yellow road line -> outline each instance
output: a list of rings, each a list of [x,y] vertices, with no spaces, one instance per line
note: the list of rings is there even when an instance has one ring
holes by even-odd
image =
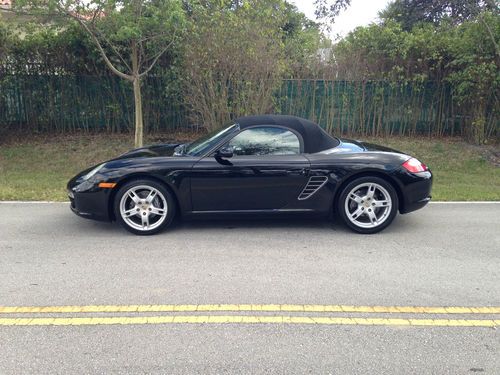
[[[354,313],[402,313],[425,314],[500,314],[500,307],[493,306],[491,307],[482,306],[478,307],[463,307],[401,306],[364,306],[342,305],[313,305],[283,304],[204,304],[200,305],[93,305],[71,306],[0,306],[0,313],[4,314],[13,313],[101,313],[124,312],[217,312],[225,311],[242,312],[254,311],[273,312],[306,312],[323,313],[327,312]]]
[[[438,319],[413,319],[379,318],[350,318],[328,317],[288,316],[237,316],[233,315],[225,316],[192,316],[168,316],[128,317],[79,317],[57,318],[0,318],[0,326],[58,326],[62,325],[71,326],[100,325],[138,325],[161,324],[272,324],[301,324],[324,325],[355,325],[378,326],[422,326],[445,327],[495,327],[500,326],[500,320]]]

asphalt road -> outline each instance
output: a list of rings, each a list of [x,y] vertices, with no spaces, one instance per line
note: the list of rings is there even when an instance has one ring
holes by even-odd
[[[27,312],[0,312],[0,373],[296,373],[371,374],[380,373],[411,374],[500,374],[500,333],[499,328],[472,326],[475,320],[499,322],[500,308],[488,314],[478,313],[482,307],[500,306],[500,204],[433,204],[418,212],[398,217],[390,228],[379,234],[368,236],[357,235],[328,221],[292,220],[188,222],[178,224],[170,230],[152,237],[135,237],[113,224],[88,221],[72,214],[66,204],[0,203],[0,307],[29,307]],[[418,306],[470,306],[472,313],[454,314],[426,313],[421,311],[373,313],[362,306]],[[312,320],[317,316],[329,318],[329,324],[307,324],[301,320],[252,324],[229,322],[236,316],[247,318],[294,316]],[[334,305],[347,306],[347,312],[294,312],[295,306],[316,305],[318,309]],[[190,310],[186,305],[209,305],[203,316],[216,316],[222,322],[194,323],[190,320],[202,313]],[[74,312],[59,311],[36,312],[39,306],[76,306]],[[245,311],[245,307],[231,308],[227,304],[252,304],[273,310],[264,312]],[[109,304],[133,309],[140,305],[151,309],[142,313],[117,311]],[[178,314],[186,323],[158,323],[162,318]],[[446,326],[447,319],[457,319],[469,326]],[[148,324],[133,322],[136,316],[153,317]],[[404,325],[411,319],[430,324],[418,326]],[[109,306],[93,313],[87,305]],[[99,318],[84,323],[80,316]],[[107,318],[117,318],[120,324],[110,323]],[[168,312],[168,308],[181,309],[180,313]],[[275,311],[270,304],[282,304]]]

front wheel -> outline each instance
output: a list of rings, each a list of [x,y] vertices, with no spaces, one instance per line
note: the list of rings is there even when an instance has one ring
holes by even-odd
[[[385,180],[381,178],[368,176],[359,178],[349,183],[342,191],[340,195],[337,208],[340,216],[346,225],[351,229],[359,233],[368,234],[376,233],[386,228],[392,222],[396,215],[398,210],[398,196],[393,186]]]
[[[166,227],[170,225],[175,215],[175,202],[170,192],[161,184],[154,180],[135,180],[128,183],[121,187],[115,198],[114,205],[115,216],[120,224],[126,229],[134,234],[143,235],[148,235],[158,233]]]

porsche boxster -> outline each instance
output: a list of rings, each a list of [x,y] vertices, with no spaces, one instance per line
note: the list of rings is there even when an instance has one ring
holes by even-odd
[[[83,171],[69,181],[67,187],[71,210],[81,217],[107,221],[117,221],[126,229],[135,234],[144,235],[157,233],[170,225],[177,215],[183,218],[231,215],[294,215],[337,216],[350,228],[356,232],[369,234],[378,232],[389,226],[398,213],[405,214],[424,207],[431,200],[432,174],[428,167],[412,156],[382,146],[330,136],[319,125],[304,119],[291,116],[264,115],[238,118],[226,127],[207,134],[191,143],[179,144],[160,144],[136,149]]]

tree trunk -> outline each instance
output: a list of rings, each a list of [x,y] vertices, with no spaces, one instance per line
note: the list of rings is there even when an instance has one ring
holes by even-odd
[[[137,148],[143,146],[143,121],[142,104],[141,85],[141,81],[139,72],[138,50],[136,41],[132,39],[132,45],[131,43],[132,51],[132,59],[133,81],[134,97],[135,119],[135,147]]]
[[[137,148],[143,146],[143,122],[142,103],[141,86],[141,82],[139,77],[135,77],[133,82],[134,94],[135,120],[135,147]]]
[[[474,118],[472,122],[472,139],[474,143],[480,145],[484,143],[485,139],[485,134],[486,112],[486,104],[484,99],[480,98],[479,102],[476,106],[474,113]]]

